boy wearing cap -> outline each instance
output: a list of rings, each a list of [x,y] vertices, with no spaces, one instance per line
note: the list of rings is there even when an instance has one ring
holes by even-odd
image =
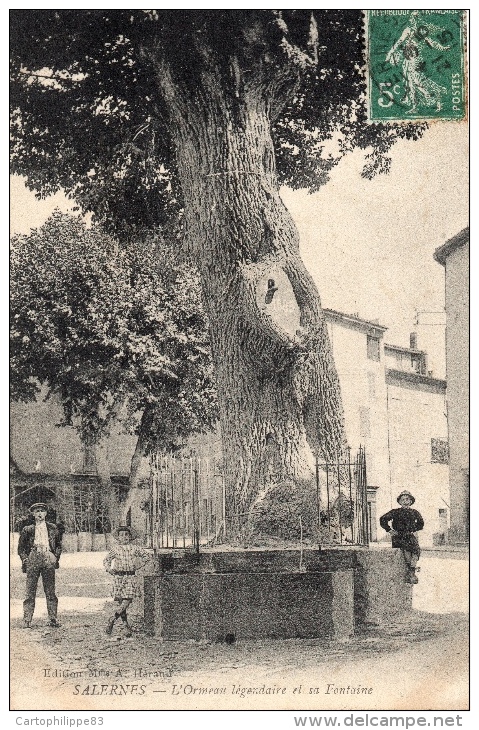
[[[19,537],[18,552],[22,562],[22,570],[26,575],[26,591],[23,605],[24,627],[30,628],[34,611],[38,581],[41,574],[43,587],[45,593],[50,626],[59,627],[57,619],[58,600],[55,591],[55,571],[59,566],[59,559],[62,551],[61,534],[56,525],[46,521],[47,507],[46,503],[35,503],[29,508],[35,519],[34,524],[28,525],[23,528]]]
[[[416,574],[416,565],[420,555],[420,549],[418,540],[415,533],[424,528],[424,521],[420,513],[416,510],[411,508],[415,501],[414,497],[409,491],[405,490],[397,496],[397,501],[400,505],[400,508],[392,509],[380,518],[380,524],[382,528],[392,536],[392,548],[401,548],[407,567],[406,582],[415,584],[419,582]]]
[[[134,598],[141,595],[140,589],[135,577],[136,570],[146,564],[152,556],[143,549],[132,544],[133,535],[129,526],[119,526],[116,531],[118,544],[112,546],[103,562],[106,571],[114,576],[112,591],[112,598],[120,604],[106,626],[106,634],[111,635],[115,621],[120,618],[125,626],[127,639],[132,636],[132,630],[128,622],[127,609]],[[138,567],[138,559],[143,560],[142,564]]]

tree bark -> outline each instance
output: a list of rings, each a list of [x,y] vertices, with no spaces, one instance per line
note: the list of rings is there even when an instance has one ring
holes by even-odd
[[[122,524],[126,524],[128,509],[138,507],[143,500],[140,498],[141,494],[145,495],[144,491],[138,488],[141,472],[142,463],[145,457],[145,440],[140,429],[140,431],[131,461],[128,486],[128,493],[125,501],[122,505]],[[132,523],[132,527],[137,527],[140,532],[142,528],[141,524],[135,525],[135,518]]]
[[[140,477],[141,471],[140,471],[145,454],[144,440],[141,433],[140,433],[137,440],[134,453],[131,460],[128,487],[129,485],[129,492],[137,488]]]
[[[105,442],[100,440],[94,446],[94,452],[97,475],[99,480],[104,503],[107,509],[107,513],[110,524],[110,530],[112,531],[119,525],[119,502],[118,495],[111,481],[111,471],[108,457],[107,446]]]
[[[340,389],[317,288],[299,256],[299,234],[279,195],[271,130],[274,115],[293,97],[297,76],[296,69],[261,58],[254,67],[232,55],[228,68],[218,65],[210,49],[198,48],[198,63],[201,69],[194,91],[182,85],[166,61],[157,53],[158,84],[168,107],[177,155],[177,165],[184,198],[188,250],[200,270],[205,305],[208,313],[220,409],[228,515],[233,523],[248,515],[274,485],[311,478],[315,455],[331,458],[341,453],[345,445]]]

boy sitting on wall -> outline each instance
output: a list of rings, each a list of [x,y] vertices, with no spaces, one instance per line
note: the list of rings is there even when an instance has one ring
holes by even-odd
[[[409,491],[403,490],[397,498],[397,502],[400,504],[400,508],[396,508],[389,511],[380,518],[380,524],[382,528],[392,536],[392,547],[401,549],[407,567],[406,582],[413,584],[419,583],[416,574],[416,565],[420,556],[420,548],[415,532],[423,529],[424,525],[424,521],[420,513],[416,510],[411,508],[415,501],[414,497]]]

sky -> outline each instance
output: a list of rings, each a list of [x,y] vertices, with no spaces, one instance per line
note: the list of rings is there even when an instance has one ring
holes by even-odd
[[[434,122],[418,142],[401,140],[393,147],[391,172],[371,180],[362,179],[363,153],[357,151],[342,161],[332,172],[330,182],[314,195],[307,195],[302,191],[282,190],[282,196],[300,231],[302,256],[319,289],[323,306],[372,320],[378,319],[388,330],[385,334],[385,342],[409,347],[409,332],[417,331],[419,348],[428,350],[429,366],[437,377],[444,377],[444,268],[433,259],[434,250],[468,225],[468,130],[465,122]],[[419,313],[419,325],[415,325],[416,309]]]
[[[362,179],[363,152],[357,151],[344,158],[332,172],[330,182],[314,194],[282,188],[281,194],[299,229],[301,254],[318,287],[323,307],[378,321],[389,329],[384,335],[386,343],[408,346],[410,332],[417,331],[419,348],[428,351],[430,368],[436,377],[444,377],[444,268],[433,259],[434,250],[468,225],[468,130],[465,122],[437,122],[432,124],[421,140],[414,142],[401,140],[393,147],[391,172],[371,180]],[[74,204],[61,193],[41,201],[25,188],[22,178],[11,177],[11,233],[28,233],[30,229],[41,225],[56,206],[71,211]]]

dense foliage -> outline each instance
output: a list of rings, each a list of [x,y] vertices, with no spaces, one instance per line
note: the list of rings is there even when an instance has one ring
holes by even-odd
[[[95,227],[88,229],[80,219],[56,211],[44,225],[27,236],[14,236],[11,247],[11,380],[13,398],[27,400],[34,398],[40,381],[60,396],[66,423],[76,425],[85,441],[93,442],[109,432],[113,420],[121,418],[125,429],[140,434],[145,451],[157,447],[171,449],[179,446],[188,435],[209,428],[216,418],[216,401],[206,321],[202,312],[198,282],[190,266],[178,263],[166,244],[155,239],[119,245],[116,240]]]
[[[194,95],[202,70],[201,55],[206,47],[216,63],[230,79],[231,95],[241,98],[241,88],[235,88],[235,68],[268,62],[280,78],[282,62],[303,51],[317,57],[317,63],[298,63],[298,85],[292,99],[272,121],[279,183],[314,190],[327,181],[329,169],[347,152],[357,146],[367,151],[365,176],[388,170],[390,147],[398,137],[416,138],[423,128],[410,124],[395,126],[366,124],[362,13],[355,10],[315,10],[316,38],[310,36],[311,11],[235,10],[152,10],[15,10],[11,12],[12,170],[27,177],[28,185],[45,196],[61,188],[73,196],[85,210],[92,210],[104,223],[122,234],[133,227],[150,228],[163,225],[178,215],[182,205],[182,191],[176,175],[169,120],[155,78],[155,56],[165,57],[176,81]],[[337,152],[328,152],[323,142],[334,137]]]

